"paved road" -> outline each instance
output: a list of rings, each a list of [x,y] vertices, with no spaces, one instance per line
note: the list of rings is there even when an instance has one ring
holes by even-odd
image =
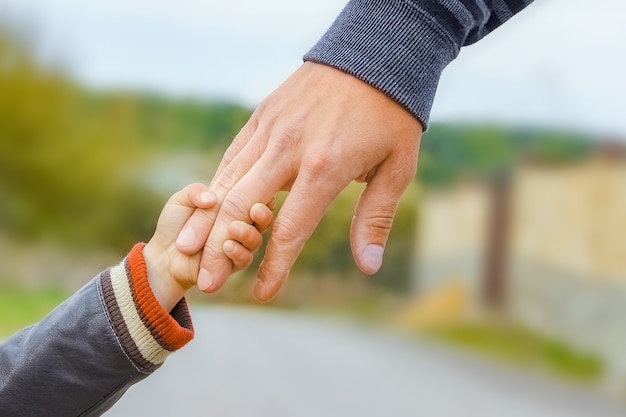
[[[131,389],[106,417],[135,416],[306,417],[545,417],[583,417],[626,416],[626,408],[613,407],[583,391],[560,387],[532,377],[519,375],[424,343],[384,332],[376,332],[345,323],[333,322],[263,309],[195,308],[193,314],[197,336],[191,344],[171,357],[157,373]]]

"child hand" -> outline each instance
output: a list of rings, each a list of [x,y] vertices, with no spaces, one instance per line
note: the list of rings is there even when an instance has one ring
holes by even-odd
[[[196,284],[202,251],[190,255],[183,254],[176,248],[176,240],[183,227],[197,208],[206,210],[216,206],[216,197],[205,184],[194,183],[173,195],[166,204],[160,215],[154,235],[144,248],[143,252],[148,272],[148,277],[153,293],[163,308],[170,311],[184,295],[187,290]],[[248,267],[253,259],[253,254],[262,244],[262,234],[272,222],[272,211],[265,205],[259,203],[253,205],[249,213],[251,224],[240,221],[234,221],[229,228],[231,240],[227,240],[223,246],[224,253],[232,262],[231,274]],[[190,228],[188,233],[194,233]]]

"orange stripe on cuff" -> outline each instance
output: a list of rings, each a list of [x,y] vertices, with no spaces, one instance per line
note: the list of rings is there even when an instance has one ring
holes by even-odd
[[[146,266],[142,250],[146,243],[139,243],[134,246],[127,258],[127,266],[130,272],[129,281],[137,310],[144,323],[157,342],[167,350],[172,351],[179,349],[192,340],[194,333],[192,322],[185,299],[181,300],[173,310],[171,314],[164,310],[156,299],[149,284]]]

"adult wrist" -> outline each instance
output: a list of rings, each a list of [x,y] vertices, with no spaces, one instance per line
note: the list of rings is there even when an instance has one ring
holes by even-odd
[[[460,48],[459,39],[442,28],[430,13],[411,2],[399,0],[351,0],[326,33],[310,51],[304,56],[304,60],[329,65],[356,77],[370,84],[401,104],[426,127],[440,76],[445,66],[457,56]]]

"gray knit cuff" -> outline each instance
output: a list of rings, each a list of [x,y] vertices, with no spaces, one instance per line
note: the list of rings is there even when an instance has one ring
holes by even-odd
[[[404,106],[426,127],[440,76],[445,66],[457,56],[460,47],[435,21],[431,13],[427,13],[409,1],[395,0],[351,0],[319,42],[304,56],[304,60],[325,64],[337,68],[366,82],[380,90]]]

